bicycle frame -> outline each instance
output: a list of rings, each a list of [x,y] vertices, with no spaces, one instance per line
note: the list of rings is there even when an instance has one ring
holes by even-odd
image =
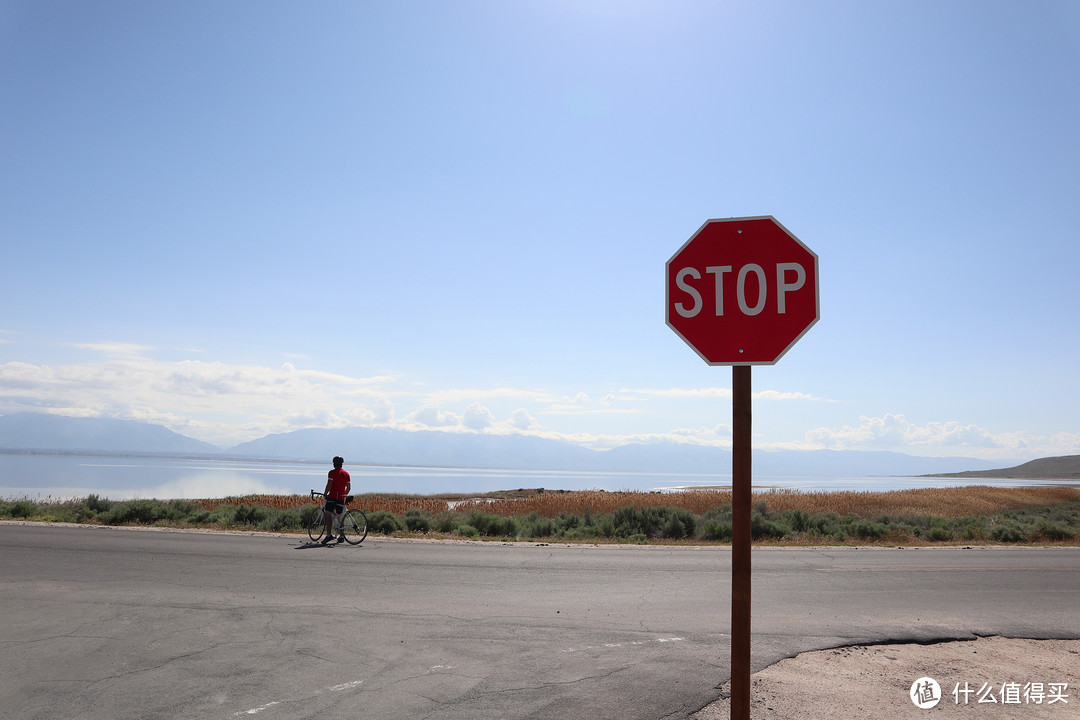
[[[367,535],[367,520],[366,515],[362,510],[349,508],[347,504],[355,498],[352,494],[344,499],[341,511],[333,511],[333,518],[331,522],[331,534],[338,534],[353,545],[363,542]],[[325,493],[318,492],[313,489],[309,492],[312,500],[317,502],[320,496],[323,500],[321,516],[315,516],[309,524],[309,536],[313,541],[317,540],[316,534],[321,535],[325,530],[315,533],[315,527],[325,527],[326,498]],[[353,532],[345,533],[351,527]]]

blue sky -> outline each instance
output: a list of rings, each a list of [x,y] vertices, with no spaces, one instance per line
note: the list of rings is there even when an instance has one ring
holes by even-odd
[[[1071,2],[420,2],[0,2],[0,414],[27,411],[140,419],[222,445],[304,427],[370,425],[557,436],[598,448],[657,439],[729,446],[731,371],[706,365],[664,323],[664,264],[709,217],[773,215],[819,255],[821,320],[778,364],[753,370],[755,447],[899,450],[913,454],[1013,459],[1080,453],[1080,221],[1080,6]]]

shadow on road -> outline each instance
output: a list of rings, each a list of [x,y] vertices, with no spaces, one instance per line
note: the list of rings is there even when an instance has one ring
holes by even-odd
[[[337,547],[338,543],[329,543],[325,545],[318,541],[309,541],[300,545],[293,549],[301,550],[321,548],[332,548]]]
[[[364,547],[361,545],[347,545],[343,543],[332,542],[325,545],[320,542],[322,541],[308,541],[297,546],[293,549],[300,550],[315,549],[319,548],[354,547]]]

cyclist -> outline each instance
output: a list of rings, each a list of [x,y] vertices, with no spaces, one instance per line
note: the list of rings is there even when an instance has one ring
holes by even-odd
[[[336,513],[345,512],[345,500],[351,488],[351,479],[349,473],[343,469],[343,458],[338,456],[333,458],[333,469],[328,472],[328,478],[325,490],[326,501],[324,505],[325,536],[321,543],[325,545],[333,540],[333,520]],[[345,538],[343,533],[335,539],[337,543],[345,542]]]

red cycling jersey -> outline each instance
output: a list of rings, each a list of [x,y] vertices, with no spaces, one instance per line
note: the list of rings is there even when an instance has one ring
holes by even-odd
[[[328,479],[330,486],[327,498],[332,500],[343,501],[349,493],[351,486],[351,479],[349,473],[343,469],[336,468],[329,471],[328,475]]]

